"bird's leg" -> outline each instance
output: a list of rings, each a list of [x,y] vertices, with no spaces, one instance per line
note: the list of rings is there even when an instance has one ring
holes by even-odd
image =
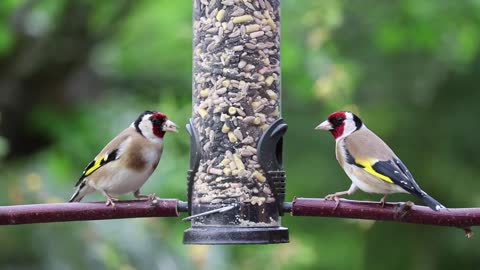
[[[155,203],[158,198],[157,198],[155,193],[150,194],[146,195],[140,194],[140,190],[136,190],[134,193],[134,197],[138,199],[146,199],[152,203]]]
[[[107,191],[102,190],[103,195],[107,197],[106,206],[110,206],[115,207],[115,205],[114,201],[118,201],[118,199],[114,198],[106,192]]]
[[[340,197],[346,195],[350,195],[348,190],[346,191],[337,192],[333,194],[329,194],[326,196],[325,197],[326,200],[330,200],[339,201]]]
[[[151,194],[148,195],[140,194],[140,190],[137,190],[133,193],[135,198],[140,199],[149,199]]]
[[[335,194],[330,194],[326,196],[325,197],[326,200],[333,200],[338,201],[341,196],[347,195],[351,195],[358,190],[358,187],[352,183],[352,184],[348,190],[334,193]]]
[[[335,206],[333,210],[333,212],[338,208],[340,201],[340,196],[347,195],[348,195],[348,189],[347,191],[337,192],[333,194],[330,194],[325,197],[326,200],[334,200],[336,202]]]
[[[380,203],[381,207],[384,208],[386,201],[387,195],[389,194],[383,194],[385,195],[381,198]]]
[[[349,189],[349,190],[339,192],[333,193],[335,194],[330,194],[325,197],[326,200],[334,200],[336,203],[334,210],[334,212],[337,208],[340,202],[340,197],[346,195],[350,195],[354,193],[354,192],[358,190],[358,187],[352,183],[352,184]]]

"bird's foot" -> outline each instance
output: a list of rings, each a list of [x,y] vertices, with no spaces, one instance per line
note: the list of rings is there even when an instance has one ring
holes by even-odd
[[[106,206],[110,206],[115,207],[115,203],[114,202],[119,200],[110,196],[107,196]]]
[[[158,199],[160,199],[155,195],[157,194],[154,193],[147,195],[147,198],[151,205],[156,205],[158,203]]]
[[[155,193],[154,193],[146,195],[141,194],[137,193],[134,193],[135,198],[140,199],[145,199],[151,203],[153,205],[158,203],[158,196],[157,198]]]
[[[338,207],[340,203],[340,196],[344,195],[344,193],[342,192],[335,192],[337,193],[327,195],[326,197],[325,195],[325,200],[332,200],[336,202],[335,206],[333,210],[334,213],[335,211]]]
[[[385,206],[387,195],[386,193],[382,198],[379,203],[382,208],[386,207]]]
[[[339,201],[340,197],[344,195],[347,195],[348,193],[348,191],[340,191],[342,192],[337,192],[333,194],[329,194],[326,196],[325,197],[326,200],[330,200]]]
[[[335,196],[335,194],[329,194],[325,196],[325,200],[338,200],[338,196]]]
[[[408,213],[415,204],[413,202],[409,201],[408,201],[404,203],[400,203],[398,208],[395,213],[395,217],[400,220],[404,218],[407,213],[408,215]]]

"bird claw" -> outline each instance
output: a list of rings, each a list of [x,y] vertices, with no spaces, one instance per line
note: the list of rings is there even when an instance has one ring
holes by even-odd
[[[333,193],[335,194],[327,194],[329,195],[325,196],[325,200],[333,200],[337,202],[340,200],[339,194],[337,193]]]
[[[385,194],[381,199],[379,203],[382,209],[383,208],[384,208],[386,203],[386,199],[387,195]]]
[[[338,207],[340,203],[340,198],[337,194],[337,193],[334,194],[327,194],[329,195],[325,196],[325,200],[332,200],[336,202],[335,206],[333,210],[334,213],[335,211]]]
[[[139,192],[135,192],[134,194],[135,198],[140,199],[146,199],[152,205],[156,205],[158,202],[158,196],[157,198],[155,193],[154,193],[146,195],[139,194]]]
[[[106,206],[110,206],[115,207],[115,205],[114,201],[118,201],[118,199],[111,197],[107,197]]]
[[[147,199],[150,203],[152,205],[156,205],[158,203],[158,199],[160,199],[155,195],[157,194],[153,193],[148,195],[147,194]]]
[[[325,200],[334,200],[335,196],[334,194],[329,194],[325,196]]]

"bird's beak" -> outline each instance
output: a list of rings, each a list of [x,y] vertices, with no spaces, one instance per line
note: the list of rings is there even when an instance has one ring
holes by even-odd
[[[168,131],[171,132],[178,132],[178,128],[176,124],[169,120],[168,120],[164,123],[163,127],[163,131],[168,132]]]
[[[318,130],[332,130],[333,128],[331,124],[328,120],[325,120],[325,121],[318,125],[315,129]]]

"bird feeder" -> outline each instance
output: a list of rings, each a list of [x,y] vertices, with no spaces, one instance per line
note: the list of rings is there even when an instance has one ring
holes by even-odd
[[[281,226],[282,207],[285,197],[285,175],[282,158],[282,139],[287,129],[285,121],[281,118],[280,101],[280,0],[195,0],[193,10],[193,115],[187,127],[191,138],[191,157],[188,175],[188,201],[191,227],[184,232],[184,244],[260,244],[288,242],[288,229]]]

